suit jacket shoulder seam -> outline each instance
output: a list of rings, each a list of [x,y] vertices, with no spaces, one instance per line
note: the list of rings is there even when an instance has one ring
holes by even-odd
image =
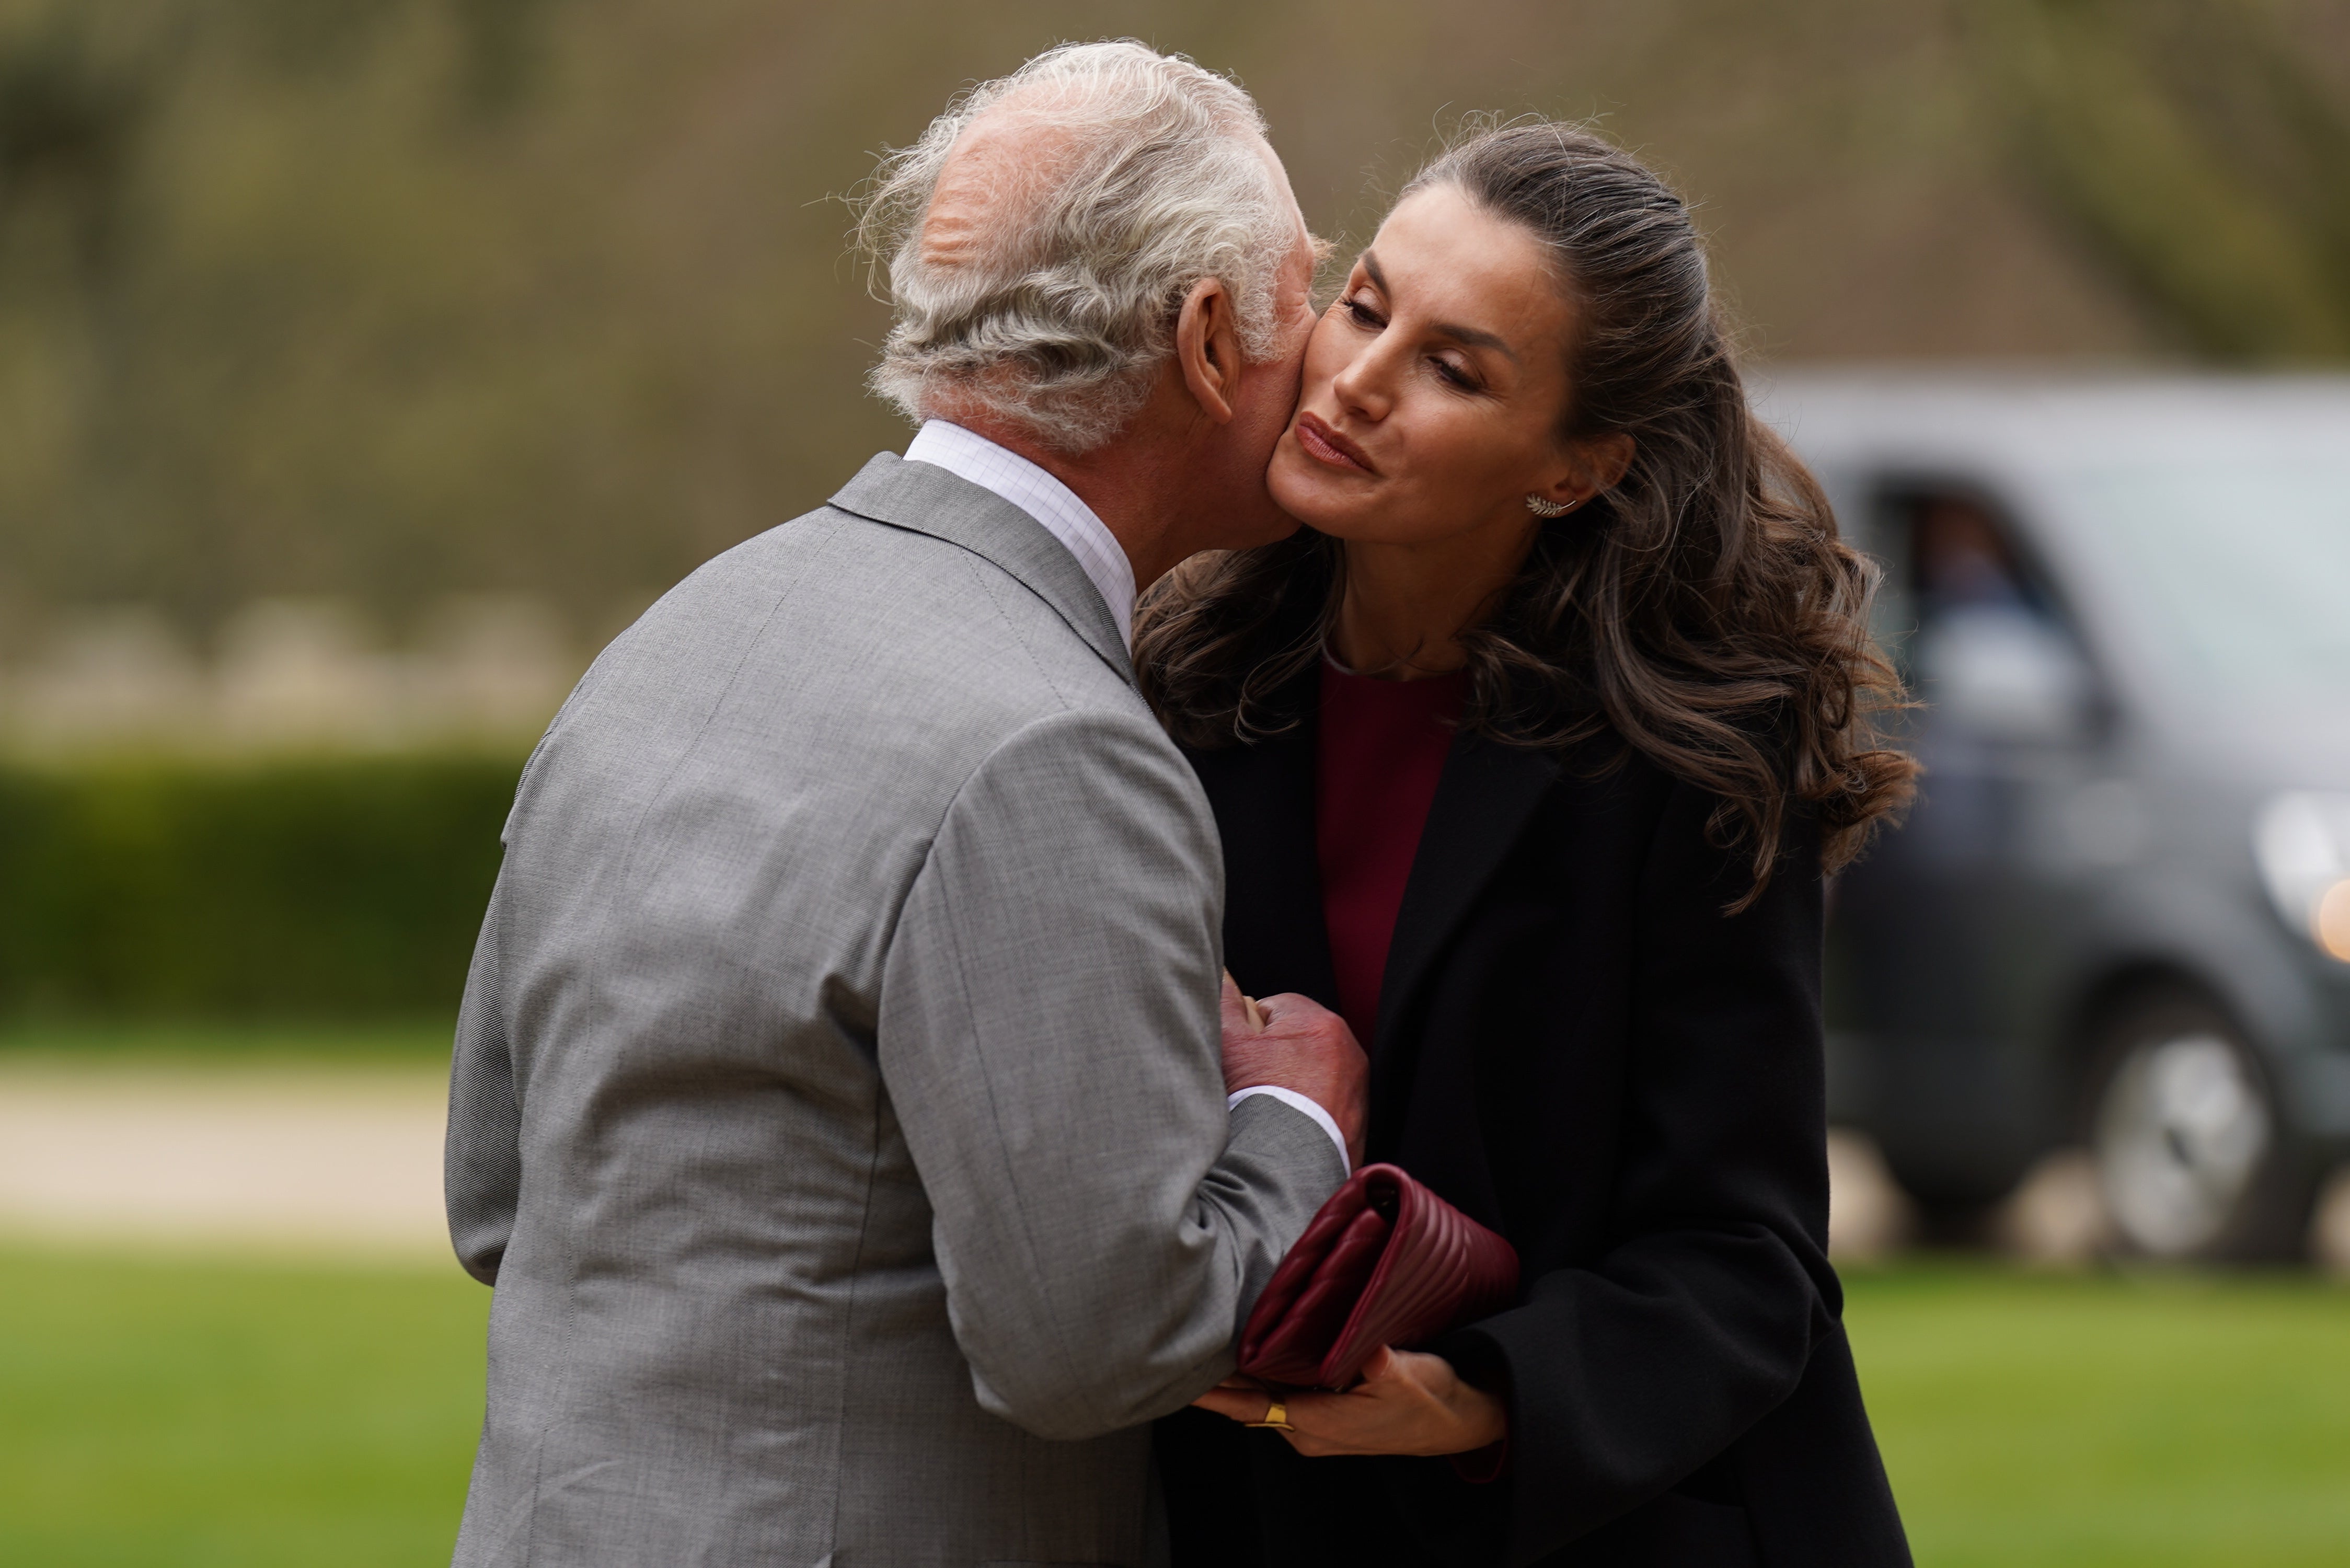
[[[993,579],[1005,576],[1002,568],[965,549],[962,553],[967,570],[989,599],[1003,627],[1017,642],[1042,680],[1066,710],[1075,704],[1044,661],[1000,596],[998,584]],[[1088,658],[1097,658],[1089,646],[1084,650]],[[1022,584],[1023,591],[1034,594]]]

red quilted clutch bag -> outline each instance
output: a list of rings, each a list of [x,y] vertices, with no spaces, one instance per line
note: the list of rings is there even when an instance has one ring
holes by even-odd
[[[1360,1169],[1326,1201],[1277,1269],[1247,1321],[1241,1339],[1239,1371],[1268,1383],[1342,1390],[1356,1382],[1365,1363],[1382,1346],[1416,1348],[1457,1325],[1503,1310],[1514,1301],[1519,1277],[1518,1257],[1508,1241],[1467,1217],[1396,1166],[1379,1164]]]

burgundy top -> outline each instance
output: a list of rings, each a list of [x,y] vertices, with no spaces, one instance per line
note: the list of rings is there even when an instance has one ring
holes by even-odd
[[[1375,679],[1342,670],[1326,659],[1321,671],[1315,795],[1316,846],[1325,916],[1341,1012],[1367,1052],[1372,1045],[1386,960],[1416,851],[1438,785],[1469,684],[1466,670],[1410,681]]]

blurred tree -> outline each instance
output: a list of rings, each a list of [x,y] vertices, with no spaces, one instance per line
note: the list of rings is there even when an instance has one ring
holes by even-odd
[[[464,47],[462,83],[464,99],[475,112],[493,118],[519,107],[544,61],[544,17],[548,0],[452,0]]]
[[[2250,363],[2338,359],[2350,353],[2350,93],[2286,27],[2279,8],[2252,0],[2004,0],[1982,10],[1980,40],[1991,79],[2004,92],[2020,165],[2053,212],[2176,343],[2216,360]]]
[[[83,28],[66,12],[58,10],[20,35],[0,42],[0,237],[39,221],[45,205],[62,222],[70,260],[79,273],[96,274],[109,257],[131,147],[143,107],[143,95],[127,72],[99,62]]]

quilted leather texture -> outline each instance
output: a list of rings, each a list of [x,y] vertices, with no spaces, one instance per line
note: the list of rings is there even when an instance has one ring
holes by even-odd
[[[1520,1272],[1516,1252],[1504,1238],[1471,1220],[1398,1167],[1374,1164],[1359,1170],[1326,1202],[1275,1272],[1251,1314],[1242,1335],[1239,1371],[1271,1384],[1338,1390],[1349,1386],[1379,1347],[1416,1348],[1455,1326],[1504,1309],[1514,1302]]]

